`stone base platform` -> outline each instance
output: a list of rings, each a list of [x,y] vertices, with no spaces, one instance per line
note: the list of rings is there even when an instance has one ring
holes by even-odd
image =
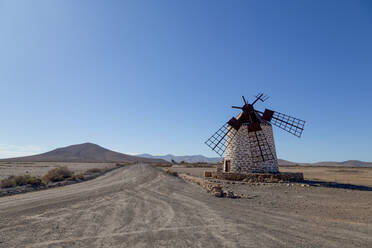
[[[250,182],[267,182],[271,183],[280,182],[300,182],[304,180],[303,175],[303,173],[299,173],[281,172],[273,174],[269,173],[231,173],[211,171],[205,171],[205,175],[204,173],[205,178],[213,178],[223,180],[239,181]]]

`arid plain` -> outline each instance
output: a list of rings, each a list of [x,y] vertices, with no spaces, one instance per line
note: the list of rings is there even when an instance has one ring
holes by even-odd
[[[82,173],[90,169],[95,168],[102,169],[102,170],[111,168],[115,167],[115,163],[77,163],[55,162],[0,162],[0,180],[8,177],[13,175],[16,176],[22,175],[41,176],[45,174],[52,169],[60,167],[66,167],[70,170],[76,173]]]
[[[302,184],[263,184],[259,185],[243,184],[230,184],[226,186],[232,190],[256,197],[248,199],[217,198],[205,192],[201,187],[165,173],[164,169],[141,163],[119,168],[95,179],[67,186],[0,198],[0,247],[372,247],[372,191],[312,186],[308,188]],[[360,175],[347,183],[363,183],[356,178],[367,180],[371,175],[371,169],[359,168],[315,168],[281,167],[283,171],[304,170],[305,178],[314,179],[319,175],[323,181],[328,174],[331,181],[336,175],[344,173],[342,177],[349,178],[354,173]],[[176,171],[191,171],[195,174],[207,169],[199,168],[184,168],[177,166]],[[80,169],[85,168],[90,164],[82,164]],[[98,163],[90,166],[98,167]],[[106,167],[111,164],[101,164]]]

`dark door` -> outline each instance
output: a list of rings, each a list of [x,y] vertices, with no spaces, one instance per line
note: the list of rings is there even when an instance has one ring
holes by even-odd
[[[230,160],[226,160],[225,163],[225,172],[230,172],[230,169],[231,165]]]

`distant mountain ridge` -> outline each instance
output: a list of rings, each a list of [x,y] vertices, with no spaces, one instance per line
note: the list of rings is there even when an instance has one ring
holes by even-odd
[[[278,159],[278,161],[279,165],[283,166],[286,165],[290,165],[295,166],[293,165],[310,166],[320,166],[339,167],[361,167],[372,168],[372,162],[367,162],[356,160],[350,160],[338,162],[332,161],[325,161],[313,163],[298,163],[284,160]]]
[[[173,160],[178,163],[184,161],[190,163],[206,162],[207,163],[216,163],[221,162],[224,158],[216,157],[206,157],[202,155],[192,155],[178,156],[170,154],[164,155],[153,155],[145,153],[146,154],[137,154],[138,157],[163,159],[170,162]],[[328,166],[351,167],[372,167],[372,162],[367,162],[356,160],[351,160],[339,162],[331,161],[320,162],[314,163],[299,163],[285,160],[281,159],[277,159],[280,166],[293,166],[297,165],[306,166]]]
[[[194,155],[176,156],[171,154],[156,156],[149,154],[129,155],[113,151],[92,143],[84,143],[55,149],[49,152],[31,156],[4,159],[0,159],[0,162],[75,162],[77,163],[90,162],[94,163],[125,162],[162,163],[167,163],[173,160],[178,163],[182,161],[190,163],[214,163],[221,162],[224,158],[216,157],[211,158],[201,155]],[[330,161],[311,163],[298,163],[280,159],[278,159],[279,166],[283,166],[287,165],[292,166],[298,165],[305,166],[328,166],[351,167],[367,167],[372,168],[372,162],[367,162],[356,160],[349,160],[340,162]]]
[[[222,158],[218,157],[206,157],[202,155],[194,155],[176,156],[171,154],[163,155],[153,155],[145,153],[146,154],[140,154],[135,156],[146,158],[153,158],[162,159],[170,162],[173,160],[178,163],[182,161],[189,163],[217,163],[223,160]]]
[[[208,157],[201,155],[190,155],[178,156],[170,154],[164,155],[153,155],[146,153],[142,154],[139,154],[135,156],[147,158],[154,158],[163,159],[170,162],[173,160],[178,163],[182,161],[189,163],[217,163],[223,161],[223,158],[219,157]],[[278,159],[279,164],[282,165],[293,165],[297,164],[297,163],[284,160],[280,159]]]
[[[60,148],[42,154],[30,156],[21,157],[5,159],[0,159],[0,162],[82,162],[102,163],[111,162],[133,162],[158,163],[166,163],[167,161],[160,159],[152,158],[148,158],[138,157],[117,152],[115,152],[92,143],[84,143]]]
[[[367,162],[356,160],[346,160],[348,161],[337,162],[331,161],[319,162],[311,164],[311,165],[324,166],[336,166],[353,167],[372,167],[372,162]]]
[[[350,160],[339,162],[331,161],[327,161],[312,163],[299,163],[278,159],[278,162],[280,166],[290,165],[291,166],[299,165],[302,166],[320,166],[339,167],[363,167],[372,168],[372,162],[367,162],[356,160]]]

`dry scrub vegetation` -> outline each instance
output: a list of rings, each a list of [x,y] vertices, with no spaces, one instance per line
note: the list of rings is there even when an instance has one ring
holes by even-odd
[[[127,162],[126,162],[122,162],[120,163],[116,163],[115,166],[118,167],[122,167],[132,164]]]
[[[53,169],[49,171],[43,176],[34,176],[28,175],[10,176],[7,178],[0,181],[1,188],[9,188],[19,186],[30,186],[35,187],[44,186],[50,183],[65,181],[76,181],[84,179],[84,175],[80,173],[76,174],[70,170],[66,167],[59,167]],[[87,171],[89,173],[98,173],[102,171],[101,169],[94,168]]]
[[[183,161],[179,162],[181,163],[175,163],[175,165],[181,166],[187,168],[216,168],[217,164],[213,163],[199,162],[194,163],[190,163]]]
[[[32,176],[28,175],[23,175],[25,176],[11,176],[7,178],[2,180],[0,183],[1,188],[9,188],[19,186],[29,185],[33,186],[33,187],[42,185],[44,184],[41,178],[39,177]]]
[[[55,163],[14,163],[18,165],[13,167],[14,164],[10,163],[0,163],[0,169],[2,169],[2,177],[0,177],[0,188],[7,190],[20,186],[31,187],[35,189],[42,188],[46,188],[52,185],[52,186],[60,182],[69,184],[72,182],[77,182],[94,178],[99,175],[115,168],[126,166],[131,163],[122,162],[122,163],[111,164],[107,163],[106,164],[94,163],[97,167],[91,168],[86,167],[93,165],[93,163],[65,163],[65,165],[55,165]],[[26,165],[27,167],[18,166],[19,165]],[[3,175],[8,173],[9,173],[6,177]]]
[[[174,171],[170,171],[169,169],[165,170],[165,172],[169,175],[177,177],[179,176],[178,172]]]
[[[101,169],[97,168],[93,168],[88,170],[87,169],[87,173],[98,173],[102,171]]]
[[[50,170],[46,175],[45,174],[42,178],[44,183],[55,182],[64,181],[64,180],[72,178],[73,174],[72,170],[71,172],[67,167],[61,167]]]

